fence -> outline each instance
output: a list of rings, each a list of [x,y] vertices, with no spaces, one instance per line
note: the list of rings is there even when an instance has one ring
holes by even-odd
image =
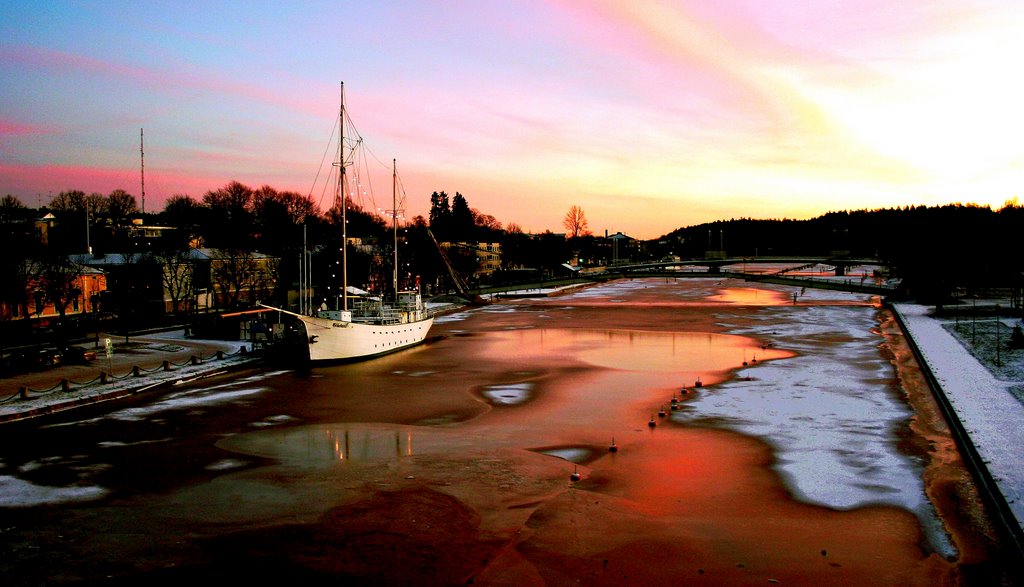
[[[0,404],[44,396],[60,392],[69,392],[75,389],[91,386],[97,384],[104,385],[131,378],[136,378],[163,371],[172,371],[176,367],[195,366],[203,363],[204,359],[201,352],[180,363],[164,360],[161,365],[148,369],[133,365],[124,375],[118,375],[113,372],[100,371],[96,377],[90,380],[82,382],[75,381],[65,378],[52,387],[45,389],[35,389],[25,386],[19,387],[17,392],[5,398],[0,398]],[[250,353],[245,346],[241,346],[237,352],[227,354],[219,350],[208,359],[222,360],[236,356],[246,356]]]

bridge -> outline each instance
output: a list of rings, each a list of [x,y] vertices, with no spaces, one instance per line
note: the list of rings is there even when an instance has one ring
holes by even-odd
[[[886,262],[870,258],[796,257],[759,257],[707,259],[667,260],[637,263],[620,263],[608,266],[581,270],[579,276],[592,279],[603,279],[615,277],[670,276],[690,276],[707,275],[729,277],[751,281],[888,296],[898,293],[897,286],[849,276],[849,269],[859,266],[887,266]],[[819,265],[831,267],[835,277],[819,277],[788,275]],[[785,268],[770,272],[747,271],[747,266],[787,264]]]

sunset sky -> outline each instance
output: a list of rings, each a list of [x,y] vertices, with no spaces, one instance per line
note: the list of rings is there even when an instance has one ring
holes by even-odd
[[[330,139],[342,80],[350,115],[377,160],[397,158],[409,215],[426,214],[431,191],[461,192],[473,207],[530,231],[562,231],[561,220],[571,205],[582,206],[595,233],[622,231],[637,238],[654,238],[682,226],[735,217],[806,218],[834,210],[967,202],[999,207],[1024,187],[1024,2],[967,0],[666,1],[474,0],[359,2],[1,2],[0,13],[0,195],[12,194],[34,207],[67,188],[107,193],[118,187],[139,195],[139,129],[145,128],[146,211],[158,211],[168,196],[184,192],[195,197],[233,181],[309,194]],[[377,164],[374,202],[390,204],[390,170]]]

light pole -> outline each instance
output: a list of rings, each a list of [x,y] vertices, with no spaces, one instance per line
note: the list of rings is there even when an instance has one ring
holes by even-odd
[[[1001,366],[1000,334],[1000,308],[999,304],[995,304],[996,322],[996,365],[997,367]]]

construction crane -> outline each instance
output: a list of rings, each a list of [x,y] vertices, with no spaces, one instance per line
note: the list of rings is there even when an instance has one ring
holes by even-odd
[[[465,281],[454,269],[446,253],[437,240],[430,229],[428,227],[427,232],[435,245],[443,260],[459,296],[464,298],[474,304],[485,304],[486,302],[481,296],[470,294],[468,290],[468,286]]]

